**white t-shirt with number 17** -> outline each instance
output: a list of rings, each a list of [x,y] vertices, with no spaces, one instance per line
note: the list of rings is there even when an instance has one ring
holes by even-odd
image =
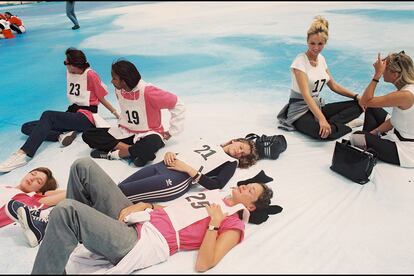
[[[305,53],[301,53],[295,58],[290,67],[291,68],[292,82],[291,88],[295,93],[301,94],[293,69],[299,70],[303,72],[307,75],[308,79],[308,83],[309,91],[312,97],[318,97],[320,92],[325,85],[330,80],[329,76],[327,72],[328,67],[326,63],[325,59],[320,53],[318,56],[318,63],[316,67],[311,65],[308,58]]]

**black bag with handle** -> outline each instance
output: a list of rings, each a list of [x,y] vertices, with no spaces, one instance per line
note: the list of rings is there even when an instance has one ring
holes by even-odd
[[[249,140],[255,140],[256,148],[258,152],[259,158],[262,159],[266,158],[276,160],[279,156],[279,154],[285,151],[287,147],[287,141],[283,135],[276,135],[270,136],[264,135],[260,136],[254,133],[249,133],[245,138]]]
[[[355,182],[360,184],[364,184],[370,181],[369,177],[371,174],[373,169],[377,162],[377,153],[372,149],[363,150],[357,147],[351,145],[349,140],[343,139],[342,142],[336,142],[334,151],[332,159],[332,164],[330,167],[330,169]]]

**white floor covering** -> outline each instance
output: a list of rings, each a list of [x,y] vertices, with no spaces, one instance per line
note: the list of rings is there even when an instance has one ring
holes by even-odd
[[[263,103],[243,101],[227,112],[227,120],[220,114],[226,107],[226,96],[215,96],[210,99],[215,102],[207,116],[210,123],[206,125],[196,123],[205,121],[206,114],[199,111],[205,104],[190,99],[187,103],[186,130],[159,152],[155,161],[159,161],[167,150],[178,149],[199,138],[223,141],[235,136],[243,136],[251,131],[261,134],[283,134],[287,139],[289,148],[276,160],[262,160],[249,169],[239,169],[225,188],[231,187],[239,180],[253,176],[262,169],[276,180],[270,184],[275,193],[272,203],[280,205],[284,208],[282,213],[272,216],[263,225],[247,225],[246,240],[233,250],[216,266],[206,274],[249,273],[336,273],[412,273],[414,269],[414,213],[412,206],[414,199],[414,175],[412,170],[379,162],[373,171],[370,182],[364,185],[354,183],[329,170],[335,142],[324,143],[313,141],[296,132],[285,132],[274,128],[274,110],[279,110],[280,106],[268,107]],[[29,169],[46,164],[55,172],[61,188],[65,188],[70,164],[78,157],[87,156],[90,151],[79,135],[71,146],[61,149],[57,143],[44,143],[38,154],[27,166],[2,176],[2,182],[12,181]],[[18,224],[0,228],[0,265],[2,273],[30,273],[33,262],[38,248],[29,248]],[[167,262],[136,272],[148,274],[195,273],[194,267],[196,251],[176,253]],[[134,172],[135,168],[123,161],[96,160],[117,183]],[[245,125],[235,125],[233,118],[245,118]],[[246,112],[247,104],[253,111]]]

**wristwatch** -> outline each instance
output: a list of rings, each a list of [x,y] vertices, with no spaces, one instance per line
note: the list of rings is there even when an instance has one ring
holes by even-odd
[[[208,230],[211,231],[218,231],[219,229],[220,228],[213,225],[209,224],[211,225],[208,225]]]

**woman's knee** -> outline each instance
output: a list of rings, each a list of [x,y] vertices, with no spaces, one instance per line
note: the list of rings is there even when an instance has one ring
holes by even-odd
[[[55,219],[60,219],[69,215],[76,209],[76,205],[80,203],[79,202],[75,200],[66,198],[60,202],[54,207],[53,208],[49,216],[49,221],[50,219],[57,220]]]
[[[30,122],[26,122],[28,123],[24,123],[21,127],[21,132],[26,135],[30,135],[32,131],[33,127],[32,123]]]
[[[70,171],[78,171],[82,169],[88,168],[92,166],[95,166],[96,164],[91,158],[87,157],[81,157],[83,158],[79,158],[74,161],[71,166]]]
[[[90,138],[91,134],[90,130],[86,130],[82,132],[82,140],[89,145],[90,141]]]
[[[58,111],[54,111],[48,110],[43,112],[40,118],[40,121],[46,120],[50,120],[55,117],[55,114],[60,112]]]

